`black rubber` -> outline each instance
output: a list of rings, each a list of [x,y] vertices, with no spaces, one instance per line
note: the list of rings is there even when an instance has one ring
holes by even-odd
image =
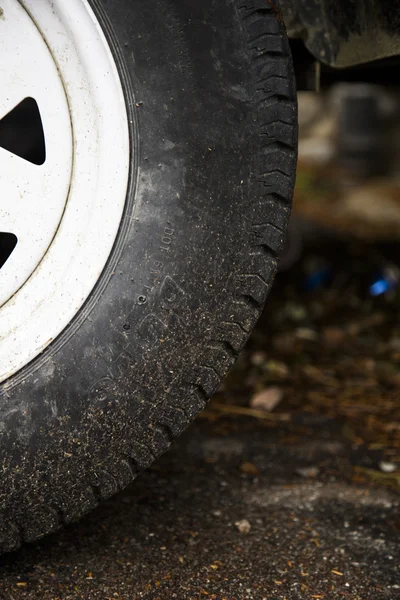
[[[106,33],[120,69],[131,122],[132,164],[129,192],[119,236],[108,265],[90,299],[64,333],[35,361],[1,385],[0,416],[0,550],[9,551],[77,518],[126,485],[168,447],[202,409],[236,359],[260,313],[277,267],[277,258],[284,241],[294,184],[297,149],[297,121],[295,84],[289,47],[279,14],[267,0],[91,0],[91,4]]]

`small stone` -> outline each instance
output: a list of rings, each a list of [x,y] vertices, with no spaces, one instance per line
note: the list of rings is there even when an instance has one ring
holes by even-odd
[[[296,473],[302,477],[307,478],[315,478],[319,474],[319,470],[318,468],[314,466],[309,466],[311,467],[299,468],[296,469]]]
[[[395,469],[397,468],[396,464],[389,462],[381,461],[379,464],[379,466],[380,470],[386,473],[392,473],[397,470]]]
[[[247,519],[243,519],[236,522],[235,521],[235,525],[238,530],[241,534],[247,534],[249,533],[251,529],[251,525],[249,521]]]
[[[252,396],[250,403],[250,407],[254,409],[262,410],[268,412],[273,411],[279,404],[282,401],[284,394],[283,390],[277,387],[270,387]]]
[[[253,366],[259,366],[263,365],[266,361],[266,353],[264,352],[254,352],[251,356],[250,361]]]
[[[288,303],[286,306],[286,312],[290,319],[291,318],[293,321],[298,322],[303,321],[307,316],[307,312],[304,306],[298,304],[292,303]]]
[[[316,331],[312,329],[308,328],[297,328],[295,332],[296,339],[307,341],[315,341],[318,339],[318,335]]]

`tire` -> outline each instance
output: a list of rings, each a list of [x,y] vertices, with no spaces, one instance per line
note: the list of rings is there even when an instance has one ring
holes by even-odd
[[[297,150],[297,116],[295,83],[288,41],[279,15],[266,0],[174,0],[91,0],[91,6],[107,37],[120,73],[128,109],[132,152],[129,189],[116,243],[95,289],[68,327],[35,359],[1,384],[0,419],[0,549],[5,553],[77,519],[133,480],[141,470],[149,466],[190,423],[211,397],[240,352],[260,314],[272,282],[285,237],[294,185]]]

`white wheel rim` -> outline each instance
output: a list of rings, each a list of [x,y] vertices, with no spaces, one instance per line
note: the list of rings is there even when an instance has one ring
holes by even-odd
[[[45,133],[46,159],[42,165],[33,164],[0,147],[0,232],[16,234],[19,242],[0,272],[0,381],[4,381],[33,359],[56,338],[76,314],[91,292],[106,264],[117,235],[125,203],[129,172],[129,130],[124,96],[117,69],[107,42],[97,21],[86,0],[2,0],[0,24],[0,120],[27,97],[37,101]]]

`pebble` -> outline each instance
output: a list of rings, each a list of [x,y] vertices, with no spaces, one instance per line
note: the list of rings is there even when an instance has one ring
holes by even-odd
[[[296,473],[302,477],[307,478],[314,478],[319,474],[319,470],[318,468],[314,466],[309,466],[311,467],[299,468],[296,469]]]
[[[250,361],[253,366],[259,366],[263,365],[266,361],[266,354],[267,353],[259,351],[261,352],[254,352],[251,356]]]
[[[284,392],[281,388],[272,386],[272,387],[267,388],[260,392],[255,394],[250,401],[250,407],[254,409],[262,410],[268,412],[273,411],[279,404],[282,400],[284,396]]]
[[[285,308],[286,313],[293,321],[298,322],[303,321],[307,316],[307,312],[304,306],[297,304],[288,302]]]
[[[316,331],[312,329],[308,328],[297,328],[295,332],[295,335],[297,339],[307,341],[315,341],[318,339],[318,335]]]
[[[392,473],[397,470],[395,469],[397,468],[396,464],[389,462],[381,461],[379,464],[379,466],[380,470],[386,473]]]
[[[241,534],[247,534],[249,533],[251,529],[251,525],[249,521],[247,519],[243,519],[236,522],[235,521],[235,525],[238,530]]]

